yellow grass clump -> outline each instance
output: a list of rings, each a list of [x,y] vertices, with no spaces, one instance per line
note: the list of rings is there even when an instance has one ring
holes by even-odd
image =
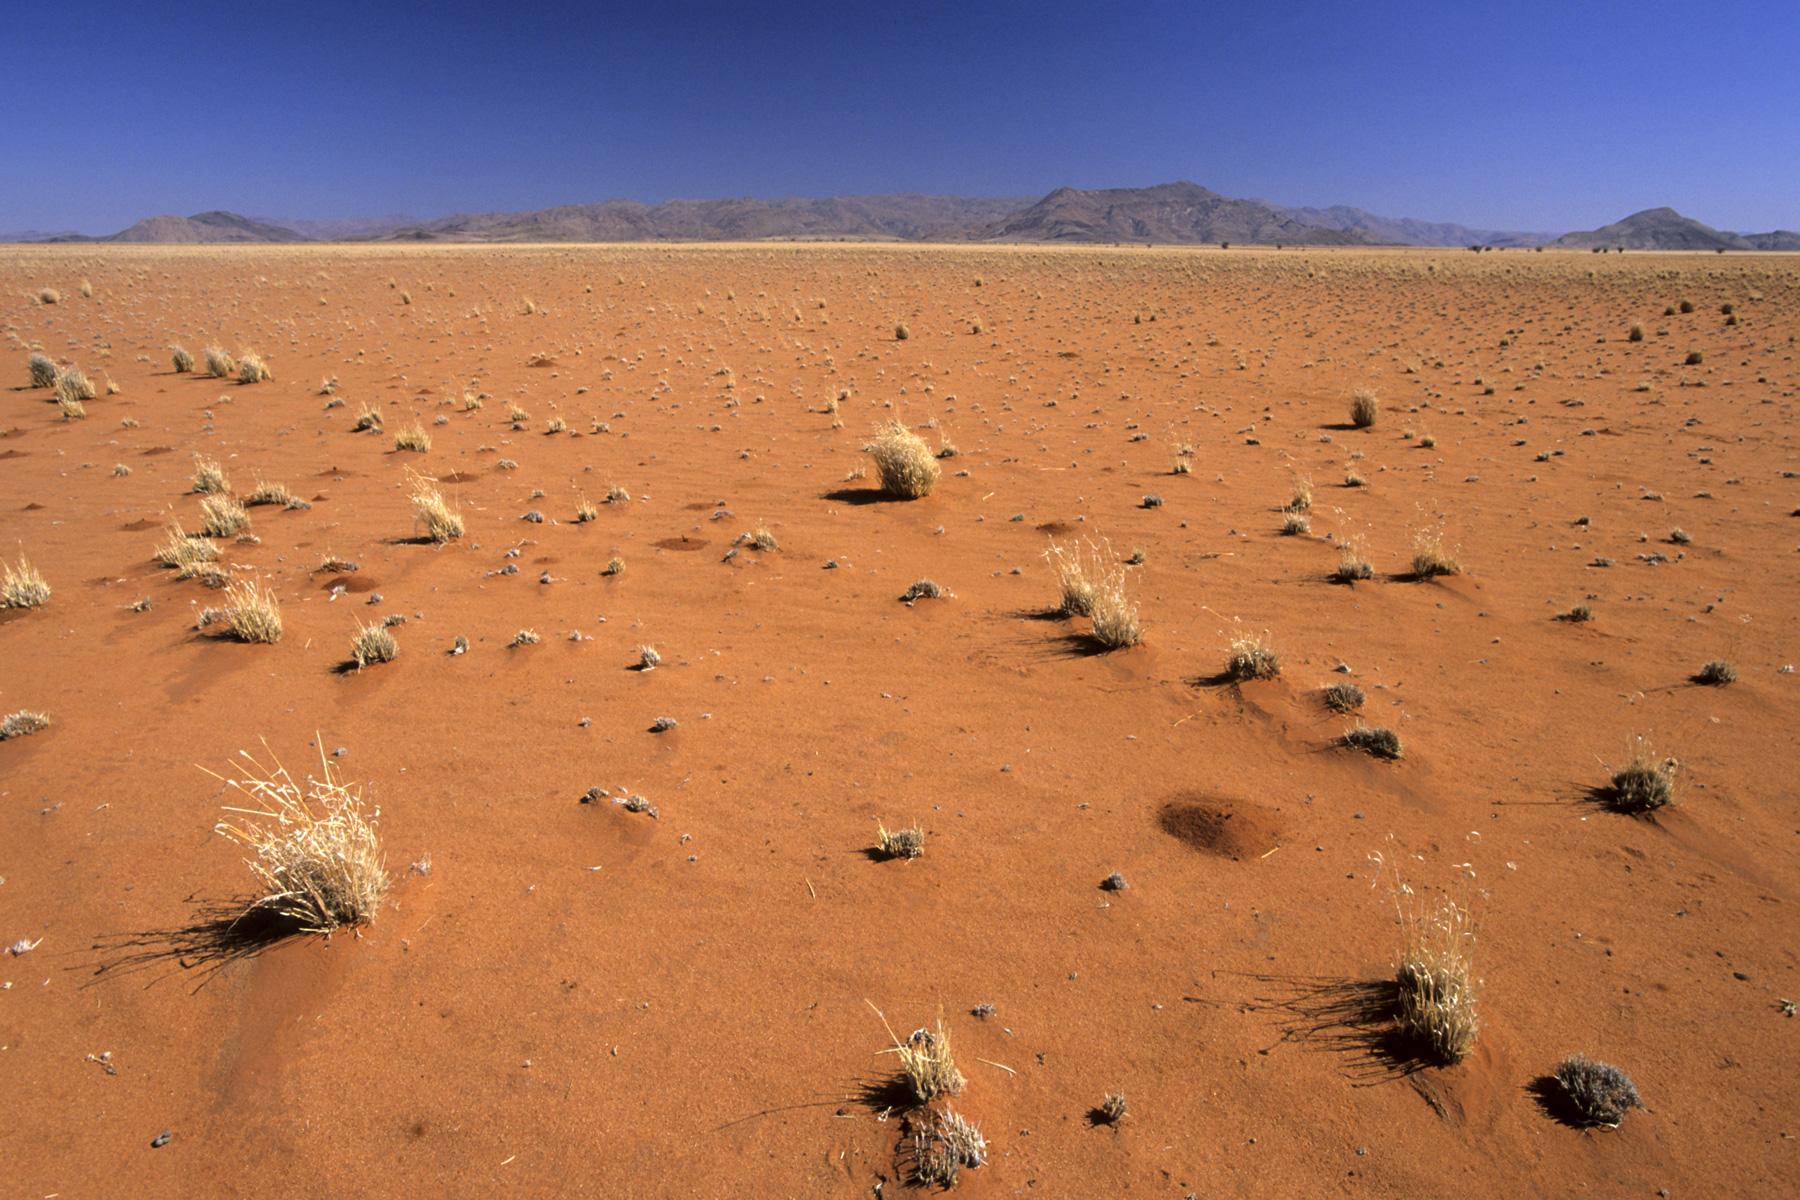
[[[432,443],[429,434],[422,424],[416,421],[409,426],[402,428],[394,437],[394,447],[396,451],[413,451],[422,452],[429,451]]]
[[[371,663],[391,662],[397,655],[398,650],[397,641],[385,625],[378,621],[362,625],[352,639],[352,658],[359,669]]]
[[[416,520],[424,525],[425,536],[432,542],[443,543],[459,538],[464,530],[463,520],[459,510],[445,499],[433,479],[414,473],[411,478],[412,490],[411,498]]]
[[[1354,391],[1352,395],[1350,413],[1353,426],[1359,429],[1371,428],[1376,422],[1379,414],[1379,400],[1372,390],[1362,388]]]
[[[228,378],[236,372],[236,363],[230,354],[217,346],[209,346],[202,351],[207,376],[215,378]]]
[[[1472,975],[1472,958],[1476,935],[1469,908],[1446,894],[1422,895],[1404,882],[1396,865],[1392,872],[1391,892],[1401,933],[1401,954],[1395,976],[1399,1030],[1429,1059],[1445,1066],[1461,1061],[1473,1049],[1480,1027],[1476,1009],[1477,982]],[[1379,854],[1372,856],[1378,867],[1385,866]]]
[[[1412,565],[1414,575],[1420,579],[1459,574],[1461,565],[1444,546],[1442,531],[1434,528],[1426,528],[1418,531],[1414,536]]]
[[[192,373],[195,364],[193,356],[183,347],[178,345],[171,347],[171,359],[173,368],[176,373]]]
[[[245,861],[262,893],[247,910],[275,915],[302,933],[324,933],[373,921],[389,884],[376,826],[378,813],[366,811],[360,787],[346,785],[337,777],[321,746],[321,778],[309,778],[303,788],[277,760],[270,769],[240,750],[248,770],[244,778],[227,778],[208,771],[246,799],[244,806],[225,805],[229,817],[216,825],[216,831],[250,852]]]
[[[899,420],[891,420],[878,429],[865,449],[873,460],[881,488],[891,495],[908,499],[922,498],[933,492],[940,475],[940,467],[928,444]]]
[[[203,609],[199,618],[199,627],[205,629],[215,624],[223,624],[229,635],[245,643],[272,644],[279,641],[284,630],[277,597],[265,583],[240,580],[226,584],[223,607]]]
[[[48,599],[51,593],[50,586],[38,570],[21,555],[16,567],[0,562],[0,608],[22,609],[40,606]]]
[[[903,1041],[896,1036],[882,1013],[871,1004],[894,1043],[888,1052],[898,1055],[902,1074],[914,1099],[923,1105],[941,1096],[953,1096],[960,1093],[967,1081],[955,1064],[948,1033],[940,1013],[933,1029],[922,1027],[914,1031]]]
[[[245,351],[238,362],[238,383],[247,385],[267,381],[273,378],[272,372],[264,360],[254,352]]]
[[[226,494],[205,495],[201,503],[201,530],[208,537],[226,537],[236,535],[250,528],[251,519],[246,508]]]
[[[194,473],[192,479],[192,490],[197,493],[206,494],[224,494],[230,491],[229,480],[219,463],[194,455]]]

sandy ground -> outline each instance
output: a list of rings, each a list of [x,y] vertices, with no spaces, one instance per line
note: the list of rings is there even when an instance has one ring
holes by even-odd
[[[0,942],[37,944],[0,960],[0,1152],[8,1195],[898,1196],[909,1118],[886,1108],[895,1061],[876,1006],[901,1035],[944,1014],[991,1157],[958,1186],[968,1196],[1768,1196],[1796,1191],[1797,964],[1800,568],[1800,261],[1779,256],[747,247],[0,250],[0,553],[35,563],[55,590],[43,608],[0,614],[0,711],[48,711],[51,729],[0,744]],[[365,930],[256,946],[208,934],[252,895],[240,851],[213,832],[233,754],[260,741],[300,774],[324,751],[377,802],[394,890]],[[1473,1055],[1448,1069],[1408,1060],[1379,1021],[1333,1016],[1393,973],[1399,943],[1391,884],[1371,855],[1474,912],[1481,1034]],[[218,595],[150,560],[169,515],[197,526],[192,456],[219,459],[237,492],[281,481],[312,507],[253,509],[255,543],[223,544],[233,573],[272,585],[287,627],[278,645],[239,645],[195,628]],[[1097,654],[1080,619],[1056,619],[1047,542],[1094,537],[1127,554],[1144,644]],[[1625,1068],[1645,1101],[1615,1132],[1572,1129],[1539,1093],[1558,1060],[1579,1049]],[[870,430],[893,414],[958,447],[929,499],[885,501],[857,471]],[[1676,803],[1652,821],[1593,803],[1638,734],[1681,762]],[[1386,763],[1334,744],[1353,720],[1325,710],[1317,689],[1342,679],[1367,689],[1363,719],[1399,733],[1405,757]],[[76,422],[24,384],[30,348],[81,365],[102,389]],[[276,378],[251,386],[170,371],[170,343],[259,350]],[[460,542],[417,544],[407,470],[443,479],[469,523]],[[359,621],[402,614],[395,662],[342,671]],[[1266,630],[1280,678],[1222,681],[1228,640]],[[1424,583],[1405,578],[1415,531],[1439,528],[1464,572]],[[920,822],[919,860],[877,861],[875,827]],[[1331,584],[1339,539],[1362,538],[1375,578]],[[1296,475],[1316,487],[1309,534],[1280,531]],[[645,794],[658,817],[580,800],[592,786]],[[427,453],[395,451],[392,433],[417,416],[433,438]],[[1347,424],[1356,387],[1382,398],[1373,429]],[[1722,689],[1690,678],[1721,656],[1741,677]],[[952,593],[908,606],[896,597],[922,576]],[[1131,1109],[1116,1127],[1089,1114],[1121,1089]],[[351,431],[365,405],[381,411],[387,433]],[[352,576],[315,571],[326,553],[361,564]],[[763,525],[779,548],[733,546]]]

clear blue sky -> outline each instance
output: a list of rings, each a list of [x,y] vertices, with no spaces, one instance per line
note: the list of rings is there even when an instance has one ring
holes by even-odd
[[[568,3],[157,3],[140,0],[12,0],[0,22],[0,60],[8,69],[0,139],[0,228],[110,232],[148,214],[221,208],[257,215],[307,217],[522,209],[602,199],[924,192],[1036,196],[1056,186],[1135,186],[1185,177],[1224,193],[1298,204],[1349,203],[1381,213],[1550,232],[1594,226],[1660,203],[1727,229],[1800,228],[1800,13],[1795,0],[1329,4],[1271,0],[1237,4],[1008,2]]]

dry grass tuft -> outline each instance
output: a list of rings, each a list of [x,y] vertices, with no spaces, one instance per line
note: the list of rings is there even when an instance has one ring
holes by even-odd
[[[31,388],[51,388],[55,386],[60,372],[54,360],[39,352],[33,352],[28,359],[28,369]]]
[[[21,609],[33,608],[42,605],[50,596],[51,588],[40,572],[21,555],[16,567],[9,564],[0,563],[0,608]]]
[[[265,583],[239,580],[226,584],[223,607],[203,609],[199,617],[198,625],[203,630],[215,624],[223,624],[229,635],[239,641],[256,644],[273,644],[279,641],[284,631],[277,596]]]
[[[1279,659],[1265,634],[1248,633],[1237,636],[1229,644],[1226,672],[1232,680],[1241,681],[1275,679],[1280,673]]]
[[[1105,1095],[1101,1104],[1095,1111],[1096,1118],[1104,1124],[1115,1125],[1129,1113],[1128,1100],[1123,1092],[1113,1092]]]
[[[915,859],[922,856],[924,832],[919,825],[891,831],[878,821],[877,852],[885,859]]]
[[[217,346],[209,346],[204,349],[202,353],[207,375],[213,378],[228,378],[236,372],[237,364],[230,354]]]
[[[395,451],[410,451],[425,452],[431,450],[431,436],[420,422],[415,421],[411,425],[403,428],[396,434],[393,442]]]
[[[1302,476],[1295,476],[1292,494],[1283,511],[1296,514],[1308,512],[1313,506],[1313,486],[1310,479]]]
[[[653,670],[662,663],[661,654],[651,645],[645,644],[638,647],[638,670],[643,671]]]
[[[201,532],[210,537],[230,537],[249,529],[252,521],[246,508],[228,496],[220,494],[204,496],[201,505]]]
[[[1347,713],[1358,709],[1365,703],[1365,694],[1359,686],[1348,682],[1336,682],[1325,687],[1321,693],[1321,701],[1334,712]]]
[[[1400,1030],[1438,1063],[1446,1065],[1461,1061],[1473,1047],[1480,1028],[1476,1010],[1476,985],[1470,973],[1475,934],[1469,909],[1447,896],[1421,897],[1396,879],[1395,903],[1402,931],[1402,954],[1396,974]]]
[[[242,503],[247,507],[274,505],[285,506],[292,502],[293,496],[290,490],[283,484],[258,480],[251,492],[243,498]]]
[[[1658,759],[1648,741],[1642,737],[1635,739],[1627,763],[1613,774],[1605,798],[1607,805],[1615,811],[1633,814],[1643,814],[1653,812],[1671,803],[1674,796],[1675,775],[1679,765],[1673,758]]]
[[[1052,540],[1043,555],[1056,573],[1060,597],[1057,611],[1068,616],[1086,616],[1092,612],[1096,586],[1088,575],[1081,543],[1060,544]],[[1097,550],[1090,542],[1088,554],[1097,556]]]
[[[960,1093],[966,1081],[955,1063],[948,1033],[940,1013],[934,1028],[919,1027],[903,1042],[896,1036],[879,1009],[875,1009],[894,1044],[889,1052],[898,1054],[902,1074],[915,1101],[923,1105],[941,1096],[953,1096]]]
[[[1338,546],[1339,559],[1331,575],[1332,581],[1340,583],[1352,583],[1371,579],[1373,575],[1372,564],[1365,558],[1360,538],[1350,537],[1342,540]]]
[[[172,365],[176,373],[190,373],[194,370],[195,361],[191,353],[181,346],[177,345],[170,348]]]
[[[1738,671],[1733,663],[1724,659],[1716,659],[1706,663],[1695,675],[1695,682],[1711,686],[1724,686],[1735,682],[1738,678]]]
[[[1576,1054],[1566,1058],[1557,1068],[1553,1076],[1578,1123],[1593,1127],[1616,1128],[1630,1109],[1641,1106],[1641,1100],[1633,1082],[1617,1067]]]
[[[192,477],[192,491],[201,494],[225,494],[231,490],[228,477],[219,463],[195,455],[194,460],[194,473]]]
[[[1418,531],[1414,536],[1412,565],[1414,576],[1421,579],[1459,574],[1461,570],[1460,564],[1443,545],[1442,531],[1434,528],[1426,528]]]
[[[0,723],[0,742],[31,735],[49,727],[52,719],[46,714],[30,710],[18,710],[6,716]]]
[[[987,1144],[977,1125],[947,1107],[942,1110],[932,1110],[923,1116],[914,1135],[912,1179],[918,1186],[950,1188],[956,1184],[963,1168],[977,1169],[986,1162]]]
[[[226,806],[225,811],[242,820],[220,821],[215,830],[252,853],[246,863],[263,892],[248,911],[276,914],[302,932],[324,933],[373,921],[389,883],[375,826],[378,813],[366,812],[360,788],[341,783],[321,748],[321,778],[309,778],[303,789],[277,761],[271,770],[240,751],[251,772],[243,779],[214,776],[249,799],[248,807]]]
[[[1396,733],[1384,727],[1368,727],[1360,724],[1342,735],[1342,743],[1348,747],[1361,750],[1373,756],[1392,760],[1396,760],[1402,757],[1401,741]]]
[[[908,499],[918,499],[930,494],[938,482],[940,470],[937,460],[924,440],[898,420],[891,420],[878,429],[864,449],[872,458],[881,488],[890,495]]]
[[[1379,413],[1379,401],[1375,393],[1369,389],[1364,388],[1353,391],[1350,409],[1351,421],[1354,427],[1360,429],[1370,428],[1376,424]]]
[[[416,522],[423,522],[426,537],[431,541],[440,544],[456,539],[463,534],[464,526],[460,511],[444,498],[434,481],[425,476],[414,473],[411,477],[412,492],[411,497]]]
[[[95,399],[97,392],[96,387],[79,367],[72,365],[59,371],[55,383],[56,396],[59,402],[66,400],[86,401]]]
[[[359,670],[371,663],[389,663],[396,657],[398,650],[397,641],[382,622],[371,622],[360,627],[352,640],[351,656]]]
[[[155,550],[155,559],[164,565],[177,568],[183,580],[199,573],[199,568],[216,562],[219,557],[219,550],[212,542],[199,535],[189,535],[177,520],[171,519],[167,532],[167,540]]]
[[[381,411],[373,406],[366,403],[359,412],[353,426],[353,432],[360,432],[371,430],[380,429],[383,423]]]
[[[587,523],[597,520],[599,515],[599,508],[584,495],[580,499],[576,507],[576,523]]]
[[[246,385],[272,380],[272,372],[263,359],[256,353],[245,351],[239,361],[237,375],[239,383]]]

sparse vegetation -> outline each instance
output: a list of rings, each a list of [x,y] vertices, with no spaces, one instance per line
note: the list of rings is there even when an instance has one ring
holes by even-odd
[[[229,636],[241,642],[257,644],[272,644],[279,641],[283,632],[283,623],[276,595],[264,582],[237,580],[227,584],[224,590],[224,602],[220,607],[203,609],[198,620],[199,627],[205,631],[216,624],[222,625]]]
[[[227,495],[215,494],[205,496],[201,503],[201,532],[209,537],[225,537],[234,536],[250,528],[251,518],[246,508]]]
[[[1243,633],[1233,638],[1229,646],[1225,673],[1235,681],[1265,680],[1276,678],[1280,673],[1279,659],[1269,642],[1266,634]]]
[[[32,352],[28,359],[28,370],[31,388],[53,388],[56,384],[60,372],[58,366],[54,360],[39,352]]]
[[[1401,741],[1396,733],[1384,727],[1370,727],[1359,724],[1342,735],[1342,742],[1347,747],[1360,750],[1376,757],[1392,760],[1402,757]]]
[[[1350,408],[1351,423],[1355,428],[1366,429],[1375,426],[1379,415],[1379,401],[1375,393],[1369,389],[1364,388],[1353,391]]]
[[[300,786],[277,760],[270,769],[240,750],[247,771],[242,779],[214,775],[244,798],[244,806],[226,805],[228,816],[215,830],[250,853],[246,863],[263,892],[250,909],[270,913],[291,924],[299,932],[328,934],[336,929],[366,924],[374,919],[389,885],[373,814],[365,811],[360,788],[344,785],[321,748],[321,775]]]
[[[203,495],[226,494],[231,490],[229,480],[220,464],[197,455],[194,459],[194,472],[192,478],[192,491]]]
[[[877,430],[865,449],[871,457],[882,489],[890,495],[907,499],[918,499],[929,495],[936,486],[940,473],[938,462],[925,441],[898,420],[891,420]]]
[[[985,1139],[977,1126],[947,1106],[941,1110],[933,1109],[922,1115],[914,1135],[913,1152],[913,1181],[920,1186],[950,1188],[956,1184],[963,1168],[975,1169],[985,1164],[987,1147]]]
[[[273,378],[272,372],[264,360],[256,353],[246,351],[238,362],[238,380],[240,384],[248,385],[267,381]]]
[[[891,831],[878,822],[877,853],[885,859],[914,859],[920,857],[923,850],[924,830],[918,825]]]
[[[425,452],[431,450],[431,436],[421,423],[415,421],[409,426],[402,428],[395,436],[393,445],[396,451],[406,451]]]
[[[1476,982],[1471,974],[1475,933],[1469,909],[1448,896],[1421,896],[1400,882],[1394,898],[1401,928],[1402,952],[1396,975],[1399,1029],[1433,1061],[1446,1065],[1461,1061],[1473,1049],[1480,1027],[1476,1011]]]
[[[1127,1098],[1123,1092],[1112,1092],[1106,1094],[1095,1112],[1096,1118],[1103,1124],[1116,1125],[1128,1115],[1129,1109]]]
[[[51,725],[51,718],[45,713],[21,709],[8,714],[0,723],[0,742],[27,736],[40,732]]]
[[[386,624],[381,622],[372,622],[361,626],[353,637],[351,656],[358,670],[372,663],[390,663],[396,656],[398,651],[397,641],[389,631]]]
[[[434,480],[416,473],[411,476],[411,500],[416,522],[423,525],[426,538],[435,543],[445,543],[463,536],[464,525],[460,510],[443,497]]]
[[[1636,815],[1651,813],[1670,804],[1674,797],[1675,776],[1678,764],[1672,759],[1658,759],[1646,739],[1638,738],[1634,742],[1627,762],[1612,775],[1609,788],[1604,797],[1608,806],[1616,811]]]
[[[1351,583],[1371,579],[1373,575],[1372,564],[1363,556],[1360,540],[1353,538],[1346,538],[1340,542],[1338,549],[1339,558],[1331,577],[1336,583]]]
[[[1696,674],[1695,682],[1710,686],[1723,686],[1736,682],[1738,675],[1735,665],[1727,659],[1715,659],[1704,664]]]
[[[15,609],[35,608],[45,603],[51,594],[51,588],[40,572],[21,554],[16,566],[0,562],[0,608]]]
[[[1616,1067],[1575,1054],[1567,1058],[1556,1068],[1553,1077],[1578,1124],[1593,1127],[1616,1128],[1630,1109],[1641,1106],[1639,1094],[1628,1076]]]
[[[236,373],[237,365],[232,356],[217,346],[209,346],[204,349],[202,353],[207,375],[213,378],[228,378]]]
[[[1442,530],[1429,527],[1420,530],[1414,535],[1412,569],[1415,577],[1421,579],[1459,574],[1461,567],[1459,563],[1444,546]]]
[[[1364,690],[1357,685],[1347,682],[1335,682],[1322,689],[1321,698],[1325,706],[1336,712],[1347,713],[1361,708],[1365,701]]]

